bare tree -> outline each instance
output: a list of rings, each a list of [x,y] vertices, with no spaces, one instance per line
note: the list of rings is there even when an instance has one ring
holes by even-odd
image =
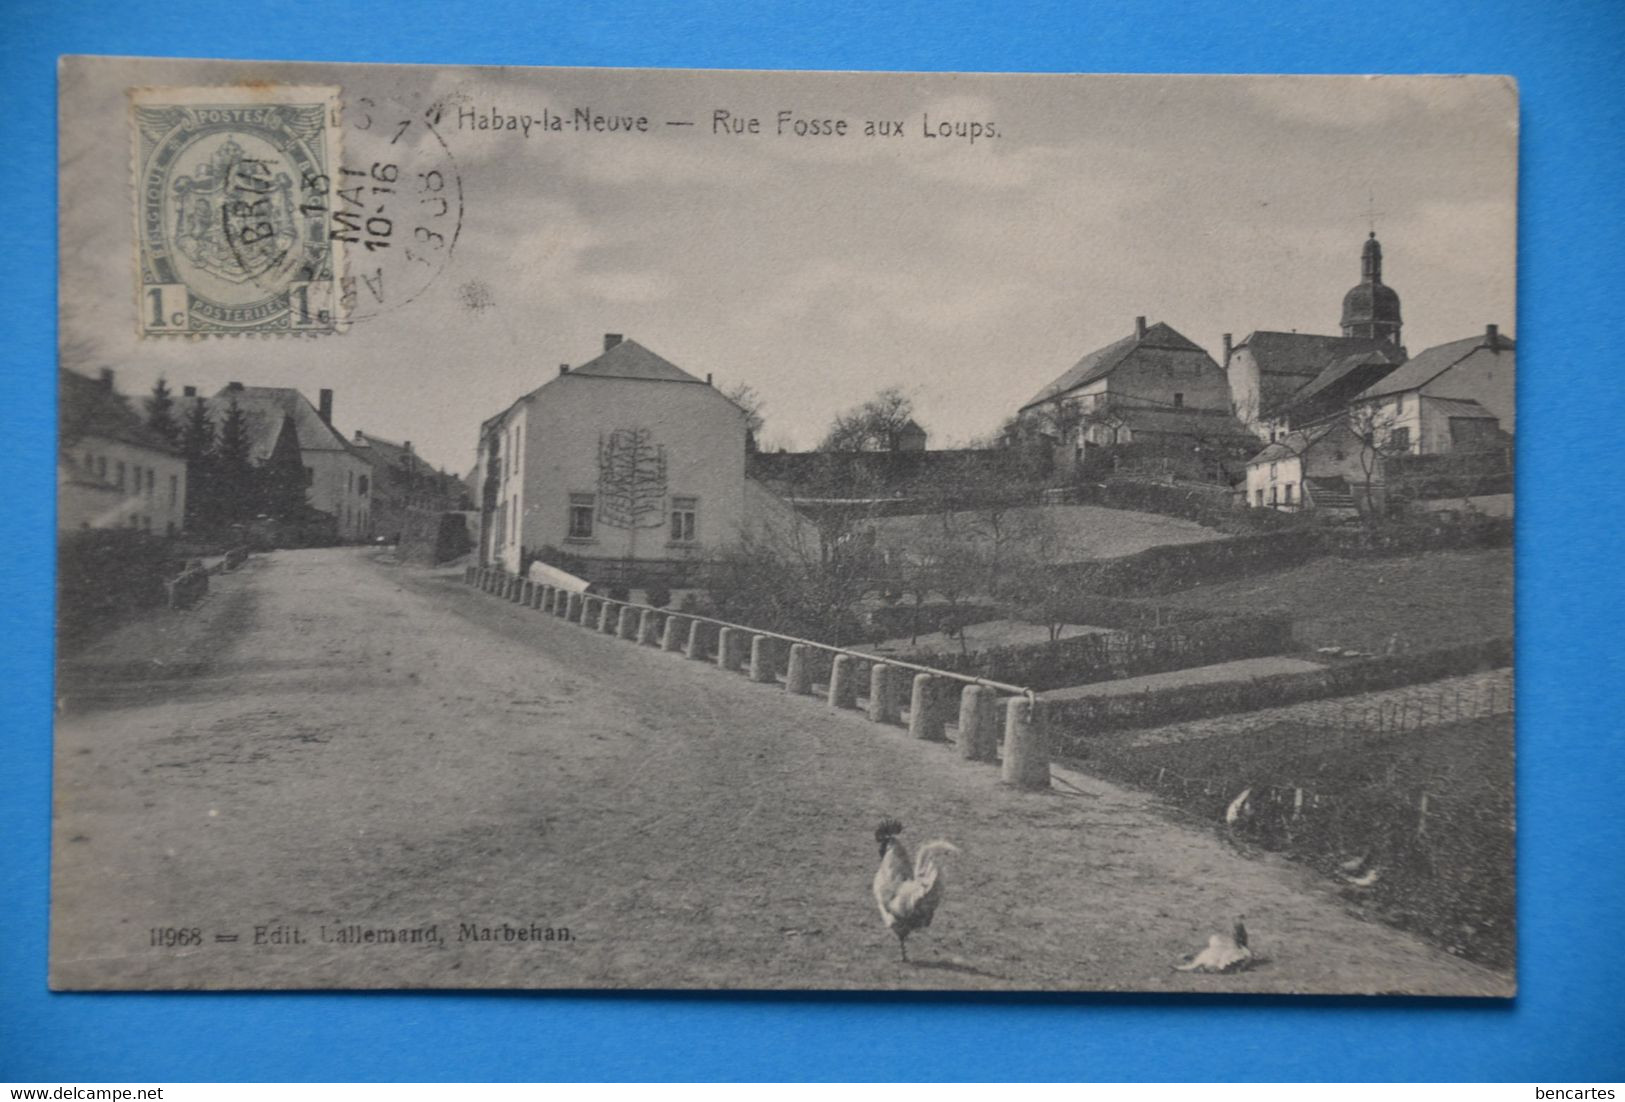
[[[765,423],[765,413],[766,403],[749,383],[740,382],[722,391],[723,395],[745,412],[747,431],[759,442]]]
[[[895,449],[900,431],[914,418],[912,400],[898,387],[887,387],[861,405],[848,410],[837,417],[817,450],[829,452],[884,451]]]
[[[599,439],[598,518],[607,526],[632,530],[660,527],[665,523],[665,501],[667,489],[667,468],[664,448],[655,443],[651,429],[635,426],[614,430]]]
[[[1358,444],[1366,518],[1369,523],[1377,523],[1381,518],[1374,493],[1376,484],[1384,479],[1385,463],[1388,458],[1409,453],[1408,443],[1402,443],[1397,439],[1395,417],[1380,401],[1369,401],[1351,407],[1348,416],[1348,424]]]

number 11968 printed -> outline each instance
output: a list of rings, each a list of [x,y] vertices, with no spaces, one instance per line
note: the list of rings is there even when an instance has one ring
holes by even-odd
[[[325,333],[344,327],[334,273],[342,272],[341,241],[330,234],[328,225],[338,154],[338,88],[253,85],[203,88],[150,88],[131,91],[135,151],[139,330],[143,336],[263,333]]]

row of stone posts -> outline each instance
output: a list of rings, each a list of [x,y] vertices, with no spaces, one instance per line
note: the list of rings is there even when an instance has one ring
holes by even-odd
[[[702,661],[713,661],[722,671],[745,672],[752,683],[778,684],[777,638],[727,626],[716,627],[714,646],[707,644],[712,625],[697,619],[667,612],[662,626],[658,610],[521,578],[493,568],[471,566],[465,569],[465,583],[602,633]],[[1049,753],[1040,703],[1020,695],[1001,699],[989,686],[969,684],[958,695],[957,734],[962,758],[990,762],[1000,756],[1002,719],[1002,781],[1023,789],[1047,789],[1050,784]],[[908,731],[913,738],[944,742],[952,679],[917,671],[910,680],[907,668],[877,660],[868,662],[867,718],[877,724],[902,725],[903,695],[908,694]],[[852,710],[858,708],[859,657],[837,653],[831,665],[826,696],[829,708]],[[789,646],[783,685],[789,694],[814,696],[813,647],[795,642]]]

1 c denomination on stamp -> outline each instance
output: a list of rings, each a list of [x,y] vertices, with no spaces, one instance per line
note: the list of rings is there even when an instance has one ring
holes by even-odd
[[[142,335],[319,334],[342,330],[345,319],[337,297],[338,277],[343,271],[343,241],[330,232],[335,169],[339,162],[338,88],[250,84],[238,86],[134,89],[130,94],[134,141],[138,330]]]

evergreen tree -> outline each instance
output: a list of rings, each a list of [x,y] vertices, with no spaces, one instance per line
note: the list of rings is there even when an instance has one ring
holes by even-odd
[[[217,502],[219,519],[227,524],[248,520],[257,512],[261,497],[251,456],[251,443],[246,416],[233,397],[222,421],[215,449],[214,480],[213,491]]]
[[[182,426],[180,444],[187,468],[187,527],[192,528],[211,525],[217,518],[218,510],[213,488],[213,471],[216,441],[216,431],[204,400],[199,398],[187,412],[186,420]]]
[[[160,376],[154,385],[151,395],[145,401],[148,427],[173,445],[179,445],[182,433],[182,427],[175,416],[173,399],[165,378]]]

